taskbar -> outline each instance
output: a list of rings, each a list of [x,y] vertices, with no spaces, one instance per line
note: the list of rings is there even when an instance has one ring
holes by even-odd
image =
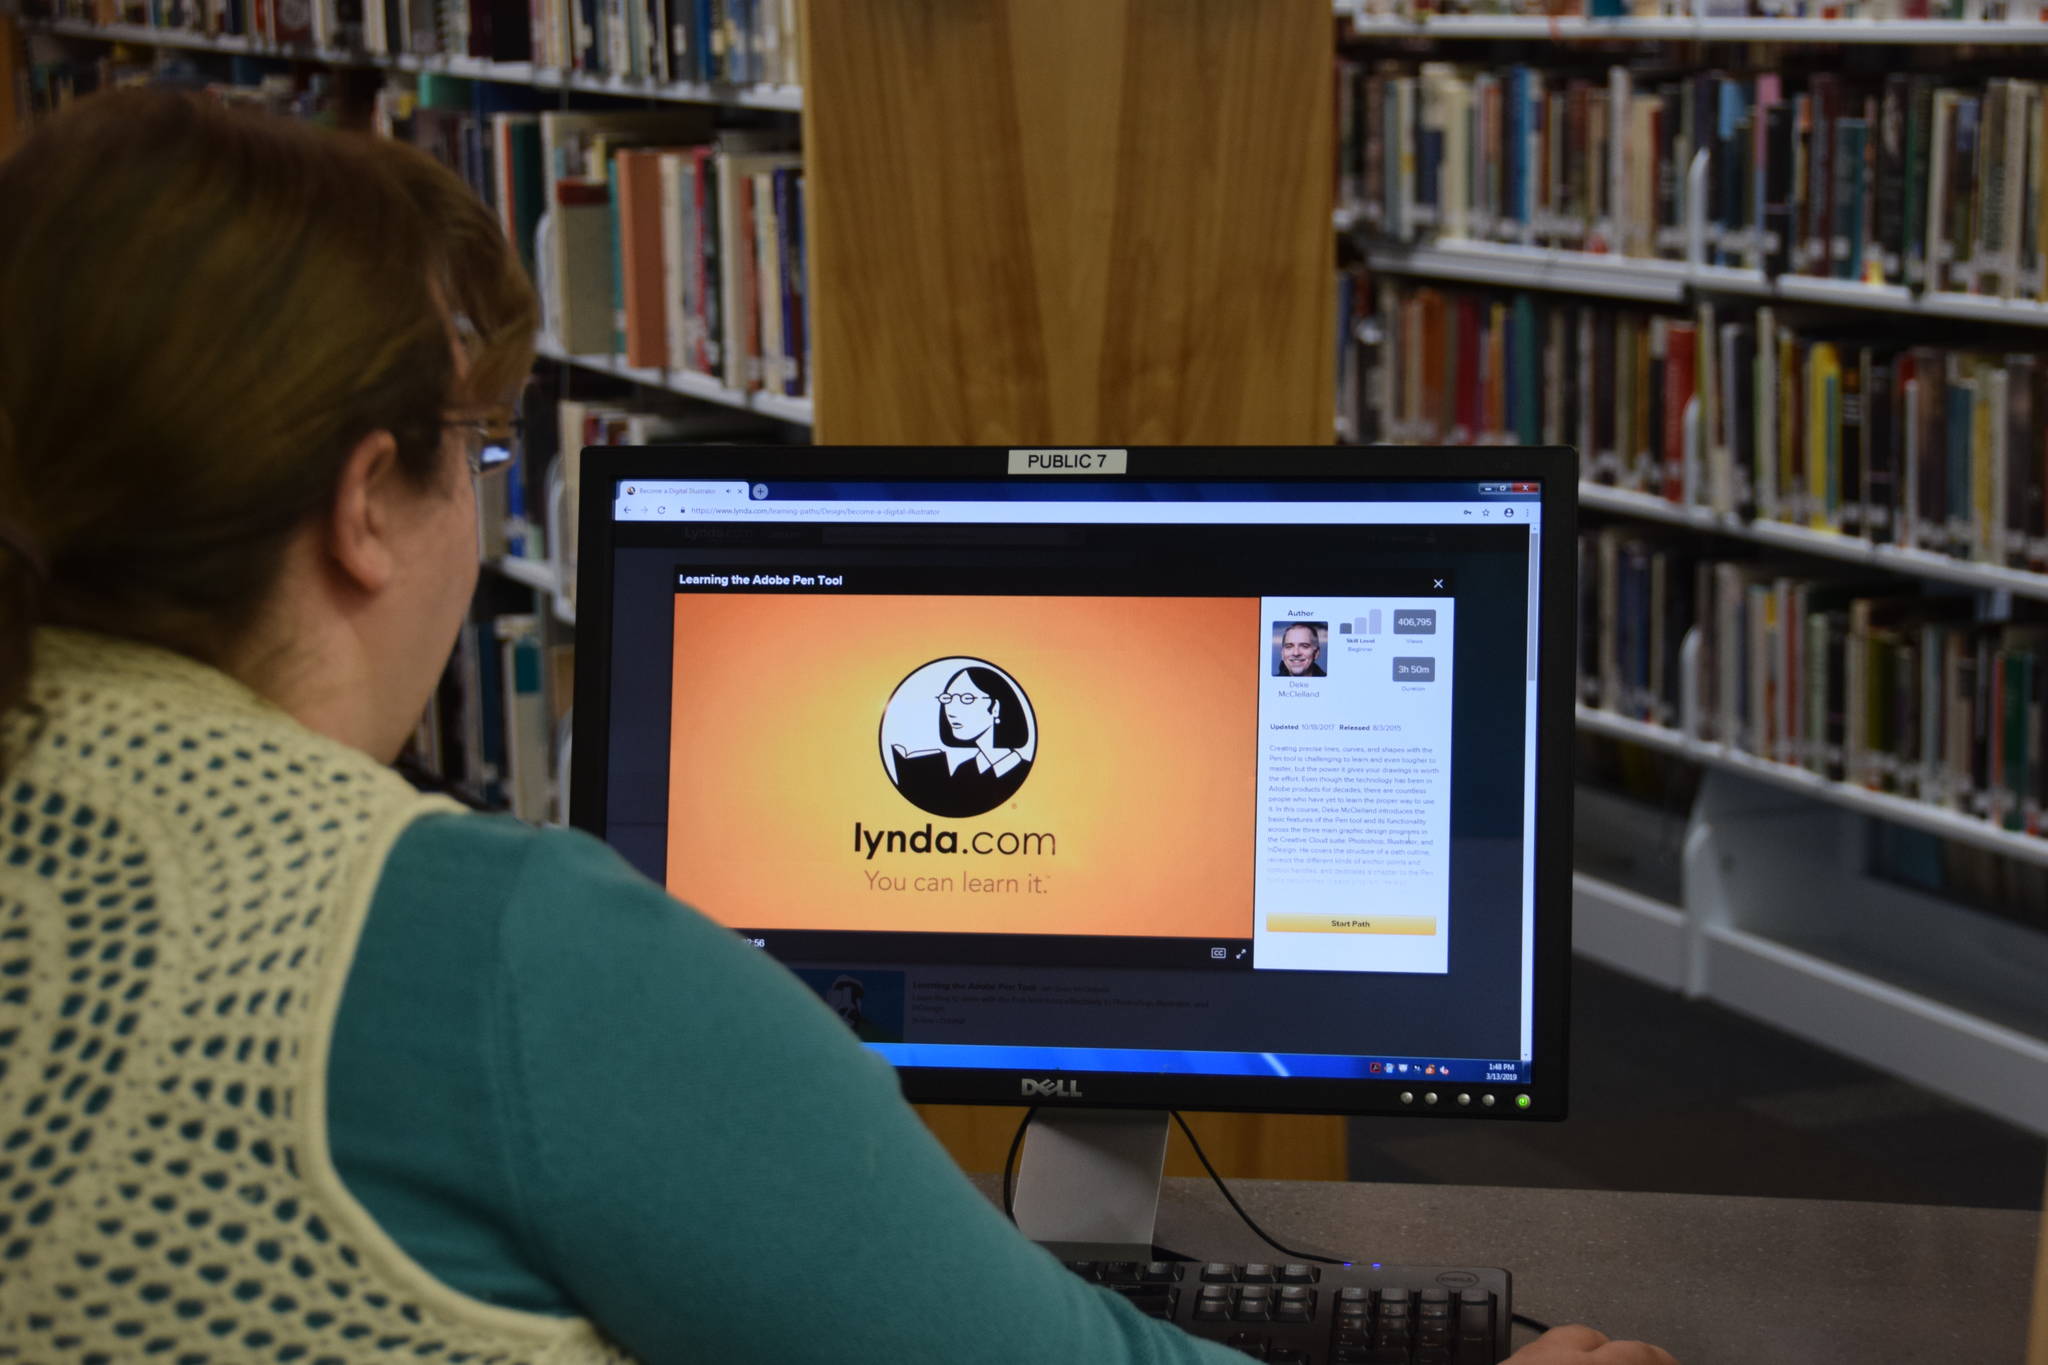
[[[868,1041],[867,1046],[897,1066],[1055,1072],[1111,1072],[1133,1074],[1242,1076],[1382,1080],[1397,1083],[1517,1086],[1530,1084],[1530,1062],[1514,1061],[1260,1052],[1072,1047],[890,1041]]]

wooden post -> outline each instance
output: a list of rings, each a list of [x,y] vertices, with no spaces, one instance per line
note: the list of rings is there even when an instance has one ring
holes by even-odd
[[[1329,444],[1334,424],[1333,37],[1329,0],[810,0],[805,8],[804,136],[813,333],[815,439],[821,444]],[[1226,1174],[1341,1179],[1346,1175],[1342,1119],[1204,1114],[1190,1121]],[[925,1116],[966,1169],[999,1169],[1022,1110],[935,1106]],[[1201,1174],[1176,1133],[1168,1173]]]
[[[810,0],[807,11],[804,135],[813,298],[816,434],[818,443],[1325,444],[1333,440],[1333,26],[1327,2],[1282,0]]]

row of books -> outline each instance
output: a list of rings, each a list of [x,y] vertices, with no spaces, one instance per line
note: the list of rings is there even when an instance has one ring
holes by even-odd
[[[2039,82],[2000,78],[1963,83],[1905,71],[1864,82],[1823,71],[1807,75],[1656,72],[1611,66],[1603,78],[1524,67],[1339,63],[1340,194],[1369,230],[1394,240],[1471,239],[1671,260],[1688,257],[1688,172],[1697,152],[1707,153],[1701,250],[1706,264],[2015,299],[2048,301],[2048,101]]]
[[[1645,534],[1642,528],[1606,527],[1583,536],[1581,546],[1581,702],[1828,778],[1945,807],[2015,831],[2041,834],[2048,809],[2048,752],[2044,752],[2044,703],[2048,703],[2048,622],[1978,620],[1972,595],[1906,595],[1896,583],[1824,577],[1767,562],[1699,557],[1695,545]]]
[[[779,132],[713,132],[695,111],[636,114],[542,113],[536,119],[539,188],[548,225],[535,252],[548,330],[571,354],[613,353],[632,365],[706,376],[734,390],[805,396],[810,372],[808,296],[804,230],[805,184],[800,157]]]
[[[215,99],[336,127],[346,121],[340,85],[326,72],[311,72],[302,79],[276,70],[275,63],[244,55],[206,58],[203,71],[196,54],[173,49],[144,49],[124,44],[74,44],[43,33],[25,35],[25,80],[17,92],[23,114],[32,120],[59,111],[78,99],[96,92],[162,80],[202,89]]]
[[[800,55],[796,0],[24,0],[26,18],[143,26],[181,34],[245,38],[286,46],[385,55],[455,55],[656,82],[795,85],[799,80]]]
[[[572,355],[620,356],[630,366],[699,375],[738,392],[765,391],[796,398],[809,394],[810,353],[804,174],[789,131],[716,129],[709,110],[589,111],[520,108],[533,93],[488,83],[397,75],[378,94],[376,128],[419,144],[460,172],[495,212],[533,271],[542,300],[545,332]],[[471,91],[468,102],[431,99],[434,90],[457,87]]]
[[[558,752],[572,695],[573,645],[549,642],[541,617],[527,612],[483,616],[464,624],[448,669],[408,742],[399,766],[423,784],[455,791],[475,805],[506,810],[526,821],[560,821]]]
[[[1782,522],[2002,566],[2048,572],[2048,357],[1887,341],[1882,332],[1794,329],[1770,306],[1734,309],[1702,303],[1689,316],[1525,292],[1438,289],[1394,277],[1362,277],[1372,346],[1359,345],[1356,428],[1363,440],[1410,444],[1562,443],[1579,449],[1585,478],[1742,518]]]
[[[796,85],[800,82],[801,62],[797,0],[530,0],[532,19],[531,59],[542,66],[660,82]]]
[[[2036,23],[2048,21],[2048,7],[2022,0],[1356,0],[1353,12],[1363,19],[1423,20],[1435,15],[1470,15],[1587,18],[1785,19],[1843,21],[1980,21],[1988,23]],[[1996,35],[1986,35],[1985,42],[1998,42]]]

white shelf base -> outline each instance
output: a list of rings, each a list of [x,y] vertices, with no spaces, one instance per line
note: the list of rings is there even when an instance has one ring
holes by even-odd
[[[1592,876],[1574,872],[1573,952],[1674,991],[1683,991],[1687,980],[1687,929],[1683,910]]]
[[[1726,925],[1708,925],[1700,938],[1703,960],[1696,966],[1708,998],[1786,1031],[1895,1074],[2041,1134],[2048,1135],[2048,1042],[1748,931]]]
[[[1684,911],[1582,874],[1574,874],[1574,952],[1664,989],[1688,992],[2038,1133],[2048,1136],[2048,1041],[1820,956],[1729,925],[1708,925],[1694,932]]]

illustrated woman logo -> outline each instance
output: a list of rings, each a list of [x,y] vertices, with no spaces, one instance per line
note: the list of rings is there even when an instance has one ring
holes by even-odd
[[[939,817],[964,818],[982,814],[1008,802],[1028,777],[1036,748],[1036,720],[1022,688],[1004,671],[985,660],[961,657],[931,661],[913,672],[898,685],[884,713],[881,738],[884,767],[899,792],[920,809]]]

